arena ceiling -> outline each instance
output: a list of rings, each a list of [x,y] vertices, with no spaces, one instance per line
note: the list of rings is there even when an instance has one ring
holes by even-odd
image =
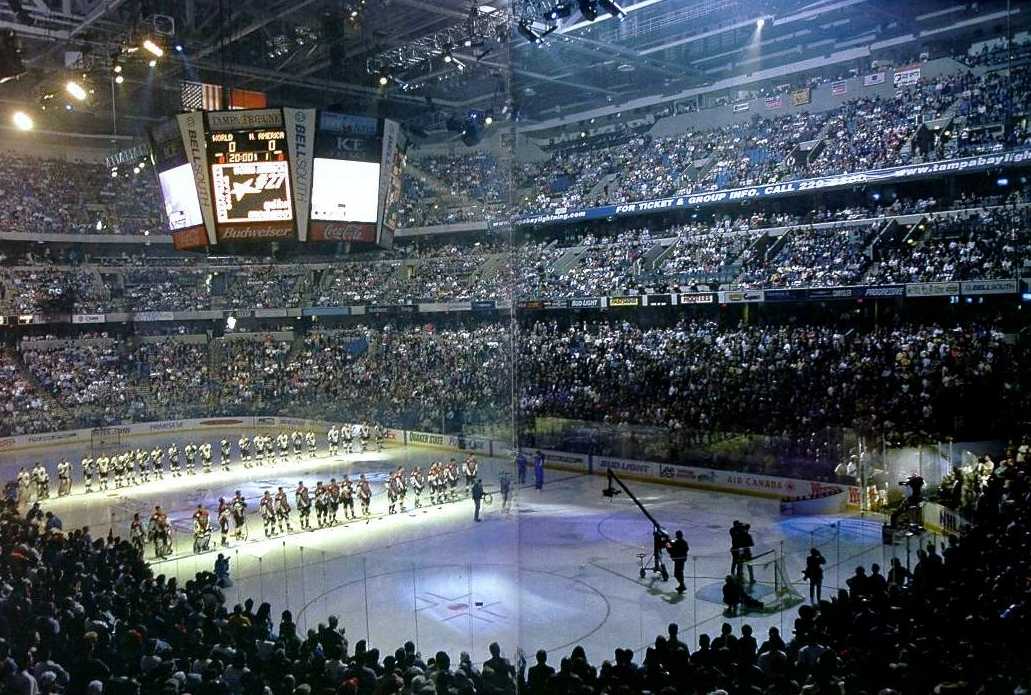
[[[0,85],[0,98],[7,102],[35,99],[74,61],[89,68],[95,91],[95,104],[59,118],[82,120],[90,115],[111,127],[111,100],[124,133],[177,110],[180,79],[265,91],[274,103],[324,106],[332,104],[359,111],[378,109],[426,129],[441,126],[447,117],[474,109],[513,112],[530,121],[659,93],[673,93],[737,74],[830,53],[831,48],[863,44],[914,33],[969,12],[967,5],[923,0],[903,3],[869,0],[624,0],[625,19],[618,21],[602,13],[594,23],[584,22],[576,7],[540,47],[528,42],[515,28],[519,18],[536,19],[540,28],[553,0],[79,0],[0,0],[0,26],[17,32],[29,72],[15,84]],[[155,16],[172,18],[175,33],[166,38],[168,53],[154,69],[125,69],[125,85],[109,89],[113,56],[154,29]],[[384,89],[377,81],[384,72],[391,79]]]

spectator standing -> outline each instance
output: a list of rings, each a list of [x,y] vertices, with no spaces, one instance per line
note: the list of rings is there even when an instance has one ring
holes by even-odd
[[[542,492],[544,480],[544,457],[541,451],[539,450],[535,453],[534,462],[535,489]]]

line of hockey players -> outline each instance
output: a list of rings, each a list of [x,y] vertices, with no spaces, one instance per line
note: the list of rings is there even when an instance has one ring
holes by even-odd
[[[132,486],[164,478],[166,459],[170,476],[195,475],[199,469],[208,474],[214,469],[214,448],[210,442],[197,443],[189,442],[181,449],[173,442],[167,449],[157,446],[149,450],[139,448],[117,454],[82,458],[80,465],[85,493]],[[311,431],[304,433],[296,430],[289,434],[282,432],[276,437],[256,433],[253,437],[242,436],[235,445],[244,468],[290,461],[291,452],[295,460],[300,460],[305,450],[311,458],[317,455],[317,436]],[[361,425],[332,426],[327,435],[329,455],[365,453],[372,439],[378,451],[382,451],[385,432],[381,426]],[[17,474],[17,499],[21,504],[31,499],[44,500],[50,497],[50,474],[42,463],[37,462],[30,471],[22,467]],[[72,464],[66,459],[57,464],[58,496],[70,495],[72,482]],[[224,438],[218,444],[219,465],[222,471],[229,471],[232,460],[232,442]]]
[[[313,492],[301,480],[293,491],[293,507],[288,492],[281,486],[274,492],[266,489],[256,504],[266,538],[295,531],[290,516],[296,506],[300,530],[312,530],[312,510],[319,529],[339,524],[341,509],[344,521],[369,518],[372,495],[371,485],[363,473],[353,482],[347,474],[339,482],[332,477],[328,484],[318,481]],[[409,493],[416,509],[422,506],[423,494],[427,494],[430,505],[439,505],[459,499],[460,474],[465,480],[464,489],[467,493],[478,476],[478,462],[470,453],[460,468],[455,460],[434,462],[426,469],[415,467],[408,471],[401,465],[389,474],[386,486],[390,514],[404,512]],[[230,540],[245,541],[249,536],[247,521],[248,502],[237,489],[232,499],[220,498],[214,523],[208,510],[199,504],[193,514],[193,552],[204,552],[209,549],[212,537],[217,529],[222,546],[229,546]],[[142,551],[147,541],[153,542],[156,557],[166,557],[172,553],[173,533],[166,513],[157,505],[146,527],[136,513],[130,528],[130,540]]]

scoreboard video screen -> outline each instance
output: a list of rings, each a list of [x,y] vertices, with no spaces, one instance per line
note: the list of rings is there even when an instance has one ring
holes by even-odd
[[[294,218],[293,199],[290,182],[290,160],[281,111],[276,108],[250,112],[209,113],[206,148],[210,172],[216,228],[220,240],[290,238],[294,233]]]

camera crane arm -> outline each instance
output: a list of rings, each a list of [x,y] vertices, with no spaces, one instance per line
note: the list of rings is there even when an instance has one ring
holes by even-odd
[[[603,492],[603,496],[612,498],[621,491],[614,488],[613,483],[617,484],[635,504],[643,514],[653,525],[653,565],[650,570],[661,575],[664,581],[668,579],[668,571],[661,561],[661,553],[669,539],[669,534],[652,515],[643,504],[617,475],[611,469],[607,469],[607,476],[608,486]],[[644,578],[646,570],[644,566],[642,556],[641,578]]]

